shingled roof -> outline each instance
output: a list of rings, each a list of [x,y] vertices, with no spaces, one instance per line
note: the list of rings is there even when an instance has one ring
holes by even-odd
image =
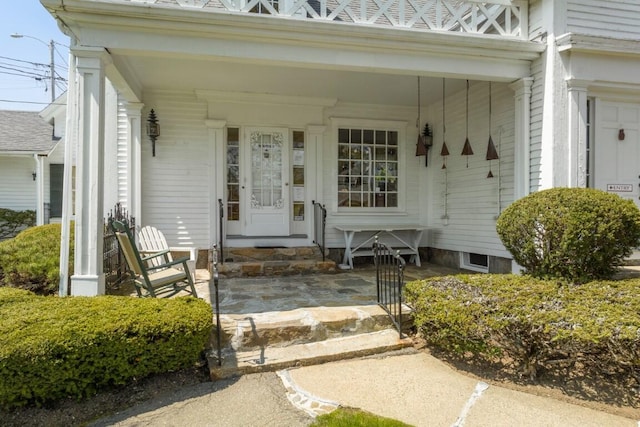
[[[52,150],[56,143],[52,138],[52,134],[53,130],[52,126],[40,117],[37,112],[25,111],[20,111],[0,110],[0,154],[5,152],[31,154],[44,153],[48,153]]]

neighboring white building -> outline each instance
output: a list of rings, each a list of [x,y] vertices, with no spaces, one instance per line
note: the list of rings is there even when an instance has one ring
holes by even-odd
[[[57,155],[60,138],[55,132],[55,128],[51,123],[36,112],[22,111],[0,110],[0,183],[0,207],[18,211],[31,210],[36,212],[36,223],[41,225],[56,217],[61,218],[62,192],[62,165]]]
[[[430,227],[420,245],[431,249],[435,259],[492,271],[510,268],[510,256],[495,233],[495,219],[509,203],[533,191],[556,186],[592,186],[637,200],[640,180],[640,9],[630,1],[572,0],[420,0],[364,1],[356,0],[41,0],[73,42],[68,111],[72,128],[68,139],[78,144],[76,219],[76,255],[72,294],[104,293],[101,259],[102,220],[105,208],[120,200],[141,224],[153,224],[163,230],[172,245],[209,247],[223,237],[228,245],[310,245],[313,239],[312,200],[327,205],[327,243],[330,248],[344,248],[345,240],[337,225],[372,224],[386,225],[419,224]],[[433,145],[426,159],[415,156],[417,134],[428,122],[433,131]],[[161,126],[154,157],[145,126],[152,108]],[[218,232],[218,200],[224,204],[226,237]],[[485,160],[490,136],[500,159]],[[474,154],[460,155],[467,138]],[[442,156],[444,141],[450,155]]]

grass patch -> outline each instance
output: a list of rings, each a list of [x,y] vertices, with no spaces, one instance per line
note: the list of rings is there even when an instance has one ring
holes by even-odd
[[[340,408],[328,414],[317,417],[311,427],[411,427],[410,425],[396,420],[375,415],[359,409],[351,408]]]

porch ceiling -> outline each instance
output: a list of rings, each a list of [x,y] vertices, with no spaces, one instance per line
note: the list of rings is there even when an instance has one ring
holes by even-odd
[[[417,102],[417,77],[405,75],[373,73],[343,70],[329,70],[274,66],[270,65],[233,62],[216,62],[208,60],[182,58],[178,59],[138,56],[118,57],[117,52],[113,52],[116,63],[126,63],[128,71],[141,84],[143,91],[160,90],[177,90],[182,91],[211,90],[271,94],[306,97],[335,98],[342,102],[406,106],[415,106]],[[442,95],[442,77],[421,77],[422,103],[438,102]],[[461,90],[464,86],[464,80],[447,79],[447,92]]]
[[[455,90],[453,78],[462,84],[464,79],[508,82],[530,76],[530,61],[538,57],[544,46],[530,41],[448,31],[421,31],[403,28],[387,28],[368,25],[289,19],[253,14],[215,13],[208,9],[169,7],[165,4],[150,6],[145,3],[77,0],[41,0],[80,47],[104,47],[111,54],[116,70],[106,70],[130,91],[132,100],[138,100],[145,90],[163,89],[180,90],[219,90],[330,98],[336,98],[344,102],[401,105],[416,105],[416,75],[424,76],[423,88],[424,102],[436,101],[441,95],[441,77],[452,79],[449,90]]]

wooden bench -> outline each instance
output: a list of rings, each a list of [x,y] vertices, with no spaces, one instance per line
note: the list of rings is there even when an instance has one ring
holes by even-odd
[[[386,243],[399,253],[405,255],[411,255],[410,262],[414,262],[418,266],[420,266],[419,245],[424,231],[427,227],[415,224],[393,225],[382,225],[371,224],[367,225],[338,225],[334,227],[344,233],[345,245],[345,251],[343,259],[343,265],[347,265],[353,270],[353,258],[359,256],[373,256],[373,252],[371,248],[373,241],[377,235],[381,239],[388,236],[392,242]],[[353,245],[354,237],[359,233],[364,235],[364,240],[354,247]],[[409,234],[409,238],[404,238],[398,233],[405,232]]]

